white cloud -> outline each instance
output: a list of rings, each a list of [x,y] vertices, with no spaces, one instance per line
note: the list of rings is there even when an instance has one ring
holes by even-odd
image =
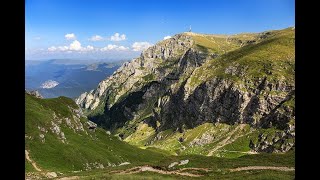
[[[113,50],[120,51],[129,50],[129,48],[127,47],[121,46],[110,44],[107,45],[107,46],[100,49],[100,51],[108,51]]]
[[[66,46],[52,46],[47,49],[47,52],[51,53],[54,52],[61,52],[68,53],[77,52],[81,53],[92,52],[97,52],[99,51],[104,52],[108,51],[112,52],[117,51],[124,51],[129,52],[130,48],[129,47],[121,46],[113,44],[108,44],[107,46],[100,48],[94,47],[90,45],[88,45],[85,47],[84,48],[78,40],[74,40],[70,45]],[[142,42],[142,43],[139,47],[137,46],[136,48],[142,48],[148,46],[145,44],[143,44],[147,42]],[[148,42],[147,44],[149,44]],[[139,43],[138,44],[139,46]]]
[[[164,40],[171,38],[171,36],[166,36],[165,35]]]
[[[120,46],[117,48],[120,50],[128,50],[129,48],[128,47]]]
[[[101,48],[101,51],[106,51],[115,49],[117,46],[117,45],[108,44],[106,47]]]
[[[89,40],[90,41],[102,41],[103,39],[104,38],[98,35],[94,35],[96,36],[92,36]]]
[[[89,45],[85,48],[90,51],[90,50],[94,50],[94,47]]]
[[[67,46],[59,46],[57,49],[61,51],[66,51],[70,48]]]
[[[71,53],[73,51],[93,51],[95,48],[94,47],[89,45],[86,47],[82,47],[80,42],[76,40],[75,40],[68,46],[57,46],[59,47],[52,46],[48,48],[48,51],[51,52],[55,52],[57,51]]]
[[[110,37],[110,40],[113,41],[121,41],[126,40],[126,35],[124,34],[120,35],[119,33],[115,33],[114,35]]]
[[[52,46],[48,48],[48,51],[53,52],[51,51],[56,51],[58,49],[54,46]]]
[[[40,40],[42,38],[38,36],[33,38],[36,40]]]
[[[70,34],[66,34],[65,37],[68,41],[69,40],[76,39],[76,38],[75,34],[71,33]]]
[[[153,45],[153,44],[146,42],[135,42],[135,44],[134,42],[132,46],[133,50],[134,51],[142,51]]]
[[[70,50],[78,51],[81,50],[82,46],[81,48],[81,43],[78,41],[76,40],[72,42],[69,47]]]

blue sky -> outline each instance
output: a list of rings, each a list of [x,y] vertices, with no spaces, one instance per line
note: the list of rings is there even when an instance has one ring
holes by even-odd
[[[295,0],[174,0],[72,0],[26,0],[25,6],[26,10],[25,21],[26,59],[42,59],[63,58],[86,59],[118,59],[138,57],[142,50],[164,39],[164,37],[187,31],[191,24],[193,32],[212,34],[232,34],[244,32],[259,32],[274,29],[280,29],[295,25]]]

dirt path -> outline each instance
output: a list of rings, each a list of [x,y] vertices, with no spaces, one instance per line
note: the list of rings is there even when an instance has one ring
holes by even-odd
[[[233,151],[225,150],[221,150],[221,152],[234,152],[246,154],[259,154],[257,152],[251,151]],[[219,150],[218,149],[218,151],[219,151]]]
[[[29,161],[36,170],[37,171],[43,171],[38,167],[37,167],[36,163],[29,157],[29,153],[26,149],[25,151],[25,156],[27,160],[28,161]]]
[[[153,172],[161,174],[169,174],[185,176],[192,177],[200,177],[204,175],[195,174],[184,172],[179,172],[183,170],[168,171],[157,169],[154,168],[149,166],[139,166],[137,167],[131,168],[126,170],[118,171],[113,171],[113,173],[120,174],[132,174],[146,171]],[[197,169],[199,168],[194,168]]]
[[[182,171],[191,170],[201,170],[207,172],[213,171],[207,168],[182,168],[180,169],[176,170],[180,172]]]
[[[233,142],[240,137],[241,137],[247,134],[247,133],[241,136],[237,136],[237,137],[230,141],[228,141],[232,138],[230,137],[239,130],[240,130],[244,129],[245,125],[246,124],[240,124],[240,125],[236,127],[233,131],[229,132],[226,138],[219,142],[218,142],[217,146],[214,146],[216,147],[212,149],[207,155],[208,156],[212,156],[212,155],[214,152],[228,144],[232,143]]]
[[[240,167],[232,169],[229,170],[232,172],[238,171],[253,170],[271,170],[286,171],[295,171],[295,168],[289,167],[283,167],[267,166],[249,166],[245,167]]]
[[[207,172],[213,171],[207,168],[182,168],[177,170],[169,171],[153,168],[155,167],[147,166],[139,166],[128,169],[112,171],[109,173],[114,174],[123,174],[121,175],[130,174],[134,174],[147,171],[161,174],[172,175],[176,175],[192,177],[200,177],[204,175],[198,174],[194,174],[189,172],[185,172],[183,171],[194,170],[201,170]],[[265,166],[249,166],[245,167],[240,167],[232,169],[228,169],[232,172],[242,171],[251,170],[268,170],[287,171],[295,171],[295,168],[291,167],[285,167]],[[57,180],[73,180],[80,179],[80,177],[78,176],[69,176],[71,177],[66,177],[60,178]],[[81,178],[86,177],[88,176],[81,176]]]
[[[66,177],[60,178],[57,180],[76,180],[81,178],[78,176],[69,176],[71,177]]]

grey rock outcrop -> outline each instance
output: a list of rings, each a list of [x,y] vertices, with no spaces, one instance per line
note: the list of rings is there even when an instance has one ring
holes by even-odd
[[[251,65],[242,66],[239,61],[229,62],[223,62],[217,67],[207,65],[234,49],[221,50],[221,46],[215,47],[217,43],[211,44],[211,39],[218,36],[203,35],[192,33],[182,33],[160,42],[141,53],[140,57],[125,63],[110,77],[99,83],[97,89],[85,93],[76,99],[76,103],[88,112],[93,121],[112,132],[118,128],[126,127],[125,133],[119,135],[123,139],[135,131],[137,125],[126,122],[134,122],[138,123],[142,121],[155,129],[156,133],[168,129],[174,129],[181,131],[186,128],[193,128],[206,122],[218,122],[232,125],[245,123],[254,128],[276,128],[286,134],[282,136],[274,136],[275,141],[268,141],[261,139],[252,143],[250,147],[255,151],[276,152],[283,152],[291,149],[294,145],[295,125],[295,106],[291,104],[295,96],[295,84],[286,77],[273,77],[272,71],[266,67],[265,76],[254,77],[246,75]],[[274,36],[273,32],[263,32],[255,35],[250,39],[237,36],[227,37],[224,46],[242,48],[249,46],[248,51],[253,51],[252,47],[256,44]],[[208,74],[204,73],[197,77],[197,83],[192,77],[201,70],[208,68],[225,68],[218,72],[224,76],[214,76],[207,78]],[[190,145],[199,145],[209,143],[214,137],[204,137],[196,140]],[[291,68],[294,62],[285,61]],[[227,77],[238,77],[236,80]],[[294,72],[290,75],[290,78],[294,77]],[[294,58],[294,54],[287,59]],[[240,53],[239,58],[244,55]],[[94,111],[94,115],[89,113]]]
[[[89,129],[93,129],[97,128],[97,124],[91,121],[87,121],[87,124]]]
[[[130,92],[133,92],[141,88],[142,88],[143,83],[139,83],[139,80],[149,74],[154,74],[154,80],[160,80],[171,72],[172,70],[164,68],[157,68],[159,67],[169,65],[171,64],[181,56],[181,54],[185,52],[192,46],[193,42],[189,36],[181,35],[179,34],[156,45],[149,48],[143,52],[139,58],[134,59],[130,62],[124,63],[118,70],[114,72],[112,76],[100,82],[97,89],[93,90],[88,93],[86,92],[80,95],[80,97],[76,99],[76,103],[83,108],[91,110],[95,109],[104,102],[99,100],[103,99],[106,94],[113,95],[109,97],[109,103],[106,105],[110,108],[121,96]]]
[[[30,95],[34,96],[38,98],[43,99],[43,96],[36,90],[29,91],[25,90],[26,93]]]

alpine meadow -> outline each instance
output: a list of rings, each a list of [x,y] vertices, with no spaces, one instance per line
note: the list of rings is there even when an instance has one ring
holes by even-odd
[[[26,2],[26,47],[25,129],[25,179],[213,179],[295,179],[295,46],[294,1],[284,0],[270,5],[264,1],[258,2],[244,1],[250,8],[258,8],[251,12],[241,10],[246,6],[236,3],[231,6],[239,16],[231,18],[223,13],[231,12],[224,1],[214,3],[203,0],[197,2],[176,0],[168,7],[158,1],[152,4],[138,0],[135,5],[128,1],[114,2],[101,2],[97,0],[91,2],[61,1],[50,1],[46,4],[35,0]],[[43,17],[35,16],[43,11],[53,11],[68,15],[64,20],[59,14],[55,18],[45,13]],[[47,27],[41,24],[45,17],[51,20]],[[66,33],[65,37],[59,41],[58,34]],[[103,21],[97,15],[111,17]],[[215,23],[209,18],[223,18]],[[50,27],[56,29],[56,33],[45,29]],[[275,16],[279,17],[275,22],[270,21]],[[266,18],[262,20],[257,19],[263,14]],[[174,9],[178,3],[181,9]],[[269,8],[273,8],[274,12],[268,12]],[[83,10],[83,15],[75,10]],[[124,20],[131,16],[132,21]],[[239,21],[248,25],[241,26]],[[118,23],[122,19],[126,24]],[[227,23],[236,23],[232,27]],[[206,14],[208,18],[200,18]],[[28,26],[34,24],[33,28]]]

